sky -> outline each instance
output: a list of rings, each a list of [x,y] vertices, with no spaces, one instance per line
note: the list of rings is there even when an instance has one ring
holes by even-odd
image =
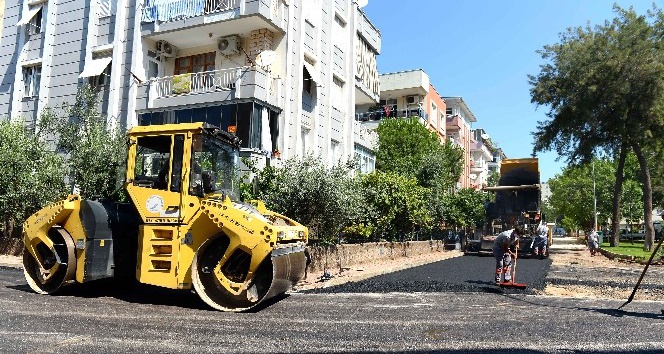
[[[537,75],[544,61],[536,51],[542,49],[544,45],[560,43],[559,34],[571,27],[601,24],[616,17],[612,7],[614,3],[624,8],[633,7],[638,14],[645,14],[652,6],[654,0],[462,0],[369,0],[363,10],[382,35],[382,50],[377,59],[379,74],[416,69],[422,69],[428,74],[431,83],[441,96],[461,96],[477,119],[472,128],[483,128],[498,147],[502,148],[508,158],[530,157],[532,153],[533,136],[538,121],[544,121],[549,108],[531,103],[529,75]],[[538,154],[542,183],[559,174],[567,163],[553,151]]]

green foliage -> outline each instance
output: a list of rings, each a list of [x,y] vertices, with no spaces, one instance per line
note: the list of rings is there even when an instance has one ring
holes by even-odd
[[[0,226],[4,231],[4,236],[8,236],[13,227],[21,223],[30,215],[48,203],[58,200],[66,195],[66,187],[64,183],[64,171],[62,158],[47,149],[46,145],[38,139],[38,137],[25,131],[23,125],[0,120],[0,164],[3,168],[0,178]]]
[[[433,221],[429,212],[427,203],[429,192],[427,188],[419,186],[417,180],[394,173],[376,172],[361,176],[361,184],[366,209],[364,214],[365,218],[364,225],[373,225],[368,227],[377,238],[393,241],[408,239],[412,232],[422,229],[429,230]]]
[[[463,152],[459,148],[448,143],[441,145],[436,133],[430,131],[415,118],[405,119],[384,119],[376,129],[379,136],[378,147],[376,153],[376,168],[381,171],[397,173],[407,177],[413,177],[417,178],[421,186],[446,189],[454,185],[462,171]]]
[[[553,149],[573,163],[579,160],[590,161],[596,148],[614,152],[624,138],[630,144],[650,144],[654,135],[663,129],[662,113],[664,109],[664,52],[662,42],[664,18],[660,10],[654,7],[649,16],[639,16],[632,9],[624,10],[616,6],[617,17],[613,21],[591,28],[571,28],[561,35],[561,43],[546,46],[539,52],[545,61],[538,76],[529,76],[533,103],[549,106],[548,116],[550,120],[539,122],[535,136],[534,152]]]
[[[446,222],[446,197],[455,184],[462,172],[463,166],[463,151],[458,146],[448,143],[441,144],[436,133],[430,131],[416,119],[386,119],[382,121],[377,130],[379,137],[378,148],[376,154],[376,164],[377,170],[388,173],[401,175],[407,178],[415,178],[418,185],[428,190],[427,197],[430,216],[432,225],[440,225]]]
[[[487,179],[487,186],[492,187],[497,186],[500,178],[500,173],[497,171],[491,171]]]
[[[539,122],[535,134],[534,152],[553,150],[573,163],[590,161],[597,150],[616,156],[623,150],[630,149],[638,156],[643,181],[642,185],[644,222],[650,226],[652,218],[652,186],[646,153],[658,144],[658,139],[664,132],[664,45],[664,14],[656,5],[645,15],[638,15],[632,8],[625,10],[614,4],[616,16],[612,21],[606,21],[603,25],[571,28],[561,35],[561,43],[547,46],[539,52],[545,61],[538,76],[530,76],[532,103],[549,106],[548,121]],[[651,226],[647,230],[645,247],[649,250],[654,240]],[[613,191],[617,197],[621,184],[617,184]]]
[[[122,183],[127,150],[124,135],[117,127],[107,125],[106,118],[99,115],[98,108],[98,96],[90,86],[86,85],[79,89],[74,105],[64,105],[62,115],[49,110],[47,115],[40,121],[39,131],[52,130],[58,137],[58,150],[67,155],[67,166],[69,181],[72,186],[76,186],[83,197],[112,197]]]
[[[485,218],[484,203],[488,197],[486,193],[472,189],[461,189],[455,193],[446,195],[444,199],[445,211],[444,219],[446,224],[463,227],[463,228],[481,226]]]
[[[311,156],[307,156],[301,160],[290,159],[284,162],[284,167],[277,169],[268,167],[257,173],[255,182],[256,191],[253,196],[264,201],[269,208],[294,219],[308,227],[312,239],[325,243],[332,243],[336,241],[339,234],[349,226],[359,223],[368,209],[363,203],[358,180],[351,176],[352,169],[345,165],[337,165],[328,169],[323,162]]]
[[[563,218],[563,227],[570,229],[583,229],[587,230],[593,227],[594,220],[593,213],[594,208],[593,189],[593,167],[591,163],[567,167],[562,174],[558,175],[549,181],[552,193],[549,203]],[[598,159],[594,161],[595,195],[597,200],[598,224],[612,216],[613,194],[613,188],[615,181],[616,162]],[[642,193],[640,183],[634,177],[635,164],[633,157],[626,164],[626,178],[623,184],[621,213],[623,218],[630,218],[635,217],[637,221],[642,209]]]

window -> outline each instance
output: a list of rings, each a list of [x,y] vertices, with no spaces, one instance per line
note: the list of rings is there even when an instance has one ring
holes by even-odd
[[[24,67],[23,70],[24,94],[24,97],[35,97],[39,95],[39,91],[41,75],[41,66],[32,66],[28,67]]]
[[[313,112],[315,104],[314,100],[315,94],[314,89],[316,85],[309,71],[306,67],[303,68],[302,105],[302,109],[307,112]]]
[[[305,156],[303,155],[307,154],[308,148],[308,142],[310,130],[308,129],[301,129],[300,136],[301,144],[300,148],[301,148],[300,152],[300,156]]]
[[[453,109],[451,108],[447,108],[446,111],[446,115],[453,115]]]
[[[28,24],[28,28],[27,28],[29,36],[36,35],[41,33],[43,8],[40,8],[36,13],[31,19]]]
[[[108,17],[115,15],[117,6],[117,0],[97,0],[97,7],[99,18],[103,18]]]
[[[344,73],[345,69],[345,55],[342,49],[336,45],[335,44],[333,51],[333,57],[334,69],[341,73]]]
[[[344,28],[346,26],[346,22],[339,16],[337,15],[336,14],[334,19],[338,26],[342,28]]]
[[[347,103],[344,96],[344,87],[345,83],[340,79],[333,75],[333,83],[332,102],[335,107],[340,108],[345,108],[346,104]],[[345,112],[345,109],[340,110]]]
[[[359,145],[355,145],[355,151],[356,171],[363,174],[370,173],[375,170],[375,155],[368,149]]]
[[[96,76],[91,76],[89,79],[89,84],[94,88],[99,88],[110,85],[111,71],[112,65],[111,67],[110,63],[106,67],[102,72],[102,73]]]
[[[308,21],[305,21],[305,29],[304,44],[305,48],[311,52],[311,53],[315,53],[316,46],[315,43],[315,28],[313,24]]]
[[[333,165],[339,161],[340,157],[340,144],[339,142],[335,140],[331,140],[330,145],[330,150],[329,157],[330,165]]]
[[[238,200],[240,195],[239,184],[239,151],[232,147],[213,137],[200,134],[192,136],[191,170],[189,191],[191,195],[203,196],[210,193],[218,192],[222,192],[228,196],[233,200]]]
[[[190,73],[197,73],[209,71],[213,71],[215,68],[215,52],[206,53],[184,57],[180,57],[175,60],[175,75]]]
[[[135,162],[134,179],[133,184],[136,186],[162,190],[167,190],[169,183],[169,176],[171,176],[171,182],[175,179],[169,173],[172,138],[169,136],[155,136],[153,137],[141,137],[137,139],[137,149]],[[181,172],[181,165],[178,175],[179,180]],[[179,181],[177,185],[179,191]],[[182,160],[181,154],[179,159]]]
[[[147,71],[147,76],[148,78],[152,78],[159,77],[159,73],[161,64],[162,63],[158,60],[156,52],[152,51],[153,50],[148,50]]]

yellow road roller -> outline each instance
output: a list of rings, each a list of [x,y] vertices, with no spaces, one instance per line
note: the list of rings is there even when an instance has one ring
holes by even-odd
[[[308,228],[285,216],[268,210],[262,202],[243,203],[239,199],[239,139],[234,135],[204,123],[183,123],[133,127],[128,133],[128,155],[125,187],[131,201],[127,203],[98,200],[87,200],[75,195],[47,206],[27,219],[24,224],[24,273],[30,287],[40,294],[52,294],[67,285],[114,277],[130,276],[142,283],[173,289],[194,289],[203,301],[215,309],[226,311],[244,311],[252,308],[269,298],[287,291],[304,276],[306,264],[304,251],[308,236]]]

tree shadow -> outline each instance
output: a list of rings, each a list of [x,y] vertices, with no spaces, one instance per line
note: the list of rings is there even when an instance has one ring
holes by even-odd
[[[629,317],[649,319],[659,319],[664,320],[664,310],[660,313],[648,313],[627,311],[622,309],[602,308],[595,308],[576,306],[564,306],[548,304],[543,304],[538,302],[532,301],[527,298],[517,297],[510,294],[503,294],[504,296],[516,301],[523,302],[535,306],[563,309],[597,313],[614,317]]]

